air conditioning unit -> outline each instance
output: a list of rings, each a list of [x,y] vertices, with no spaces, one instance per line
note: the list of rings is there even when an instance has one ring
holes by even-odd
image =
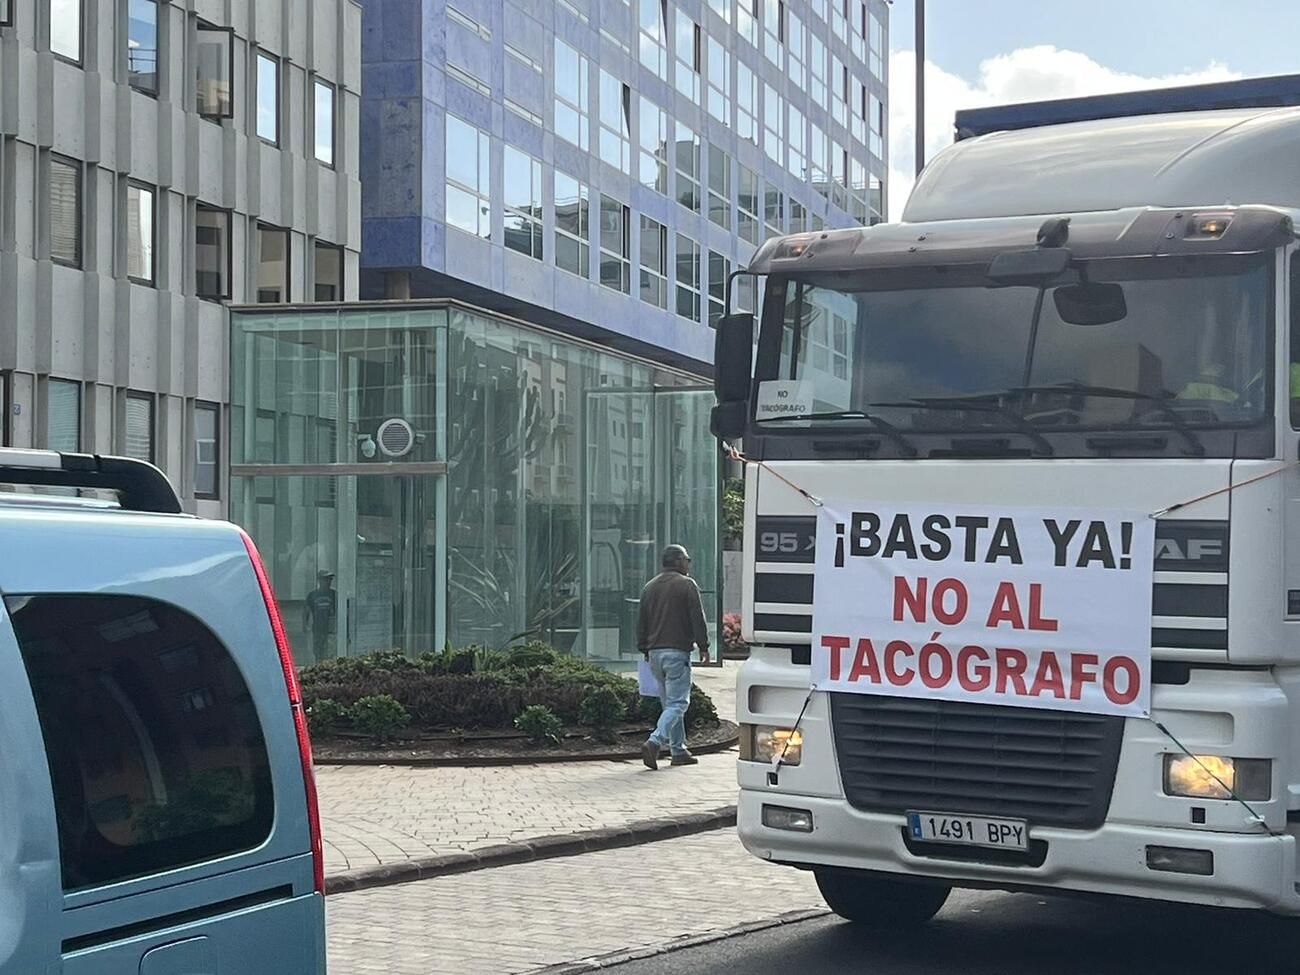
[[[416,431],[407,420],[402,418],[390,418],[381,423],[376,432],[375,439],[381,453],[387,457],[394,458],[404,457],[414,449],[417,439]]]

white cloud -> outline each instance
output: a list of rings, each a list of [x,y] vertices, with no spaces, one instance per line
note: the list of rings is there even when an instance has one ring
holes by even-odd
[[[1083,53],[1042,45],[1018,49],[981,62],[978,80],[972,83],[927,61],[925,117],[927,160],[952,142],[954,114],[958,109],[1230,80],[1242,76],[1216,61],[1199,70],[1161,76],[1143,76],[1109,69]],[[914,181],[915,51],[896,51],[890,58],[890,171],[888,185],[888,209],[890,220],[898,220]]]

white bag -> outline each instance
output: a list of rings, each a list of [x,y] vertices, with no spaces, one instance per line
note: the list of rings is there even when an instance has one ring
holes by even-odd
[[[652,671],[649,661],[643,658],[639,663],[637,674],[639,691],[641,696],[659,698],[659,684]]]

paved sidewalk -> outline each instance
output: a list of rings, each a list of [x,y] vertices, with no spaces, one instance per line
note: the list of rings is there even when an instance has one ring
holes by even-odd
[[[789,913],[823,907],[810,874],[763,863],[743,851],[732,829],[566,859],[543,861],[334,896],[327,901],[330,970],[345,975],[384,973],[399,975],[503,975],[625,950],[659,945]]]
[[[477,768],[416,768],[392,766],[318,766],[316,770],[325,843],[327,875],[554,834],[618,826],[652,818],[708,811],[736,802],[735,750],[701,757],[700,766],[649,772],[637,762],[583,762]],[[717,702],[720,716],[735,720],[735,663],[729,661],[725,670],[697,669],[697,680]]]

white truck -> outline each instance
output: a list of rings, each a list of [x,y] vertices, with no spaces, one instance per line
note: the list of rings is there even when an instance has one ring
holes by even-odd
[[[954,887],[1118,895],[1300,915],[1300,409],[1300,258],[1294,222],[1300,211],[1300,110],[1297,78],[1035,105],[961,114],[958,142],[930,162],[898,223],[769,239],[747,269],[767,281],[760,317],[725,316],[717,334],[715,433],[746,459],[743,632],[753,651],[739,673],[739,838],[756,857],[813,872],[828,905],[843,918],[889,928],[930,920]],[[1151,512],[1156,518],[1150,620],[1150,717],[1135,717],[812,689],[814,614],[819,585],[815,499],[837,493],[898,504],[1047,506],[1061,502]]]

